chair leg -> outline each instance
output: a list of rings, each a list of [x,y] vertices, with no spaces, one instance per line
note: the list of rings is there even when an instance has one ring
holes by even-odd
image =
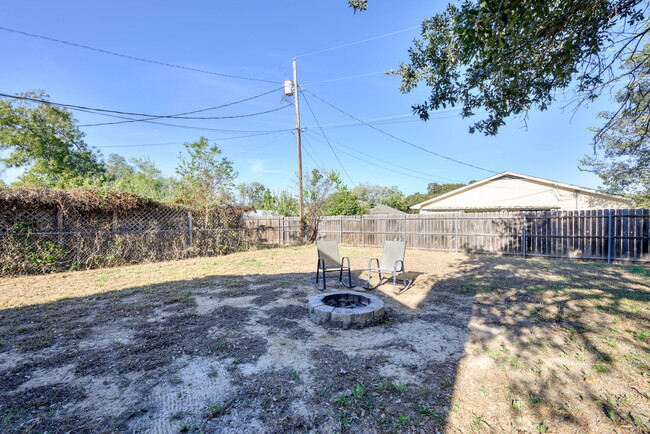
[[[316,289],[320,291],[325,291],[326,287],[325,271],[323,267],[321,267],[321,261],[319,260],[317,264],[317,270],[316,275],[312,280],[313,283]],[[323,287],[324,288],[319,288],[320,273],[322,269]]]

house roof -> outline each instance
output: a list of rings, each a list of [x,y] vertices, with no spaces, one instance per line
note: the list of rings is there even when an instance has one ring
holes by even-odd
[[[392,215],[399,214],[397,215],[408,214],[400,210],[383,204],[375,204],[368,212],[368,214],[372,215],[381,214],[390,214]]]
[[[596,190],[569,184],[517,173],[509,171],[503,172],[454,190],[450,192],[440,195],[417,204],[410,207],[412,209],[419,209],[464,192],[484,185],[501,178],[510,177],[514,177],[553,187],[571,190],[586,193],[600,197],[623,202],[623,201],[630,202],[621,196],[610,195]]]

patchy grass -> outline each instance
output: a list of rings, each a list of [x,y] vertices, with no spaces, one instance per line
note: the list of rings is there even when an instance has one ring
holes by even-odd
[[[650,306],[649,267],[447,254],[408,250],[406,264],[416,284],[397,298],[388,284],[375,292],[387,305],[387,322],[362,330],[331,330],[314,325],[307,318],[306,301],[315,291],[310,283],[316,249],[307,246],[108,269],[0,279],[0,432],[70,432],[108,431],[247,432],[310,431],[314,432],[481,431],[562,432],[648,431],[650,410]],[[360,271],[379,250],[341,247],[341,254],[352,258],[352,267]],[[342,289],[332,280],[331,290]]]

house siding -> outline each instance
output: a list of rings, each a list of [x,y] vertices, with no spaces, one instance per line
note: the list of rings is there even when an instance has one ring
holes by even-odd
[[[421,213],[461,210],[544,210],[552,209],[569,210],[604,208],[627,208],[631,205],[628,200],[609,197],[583,191],[512,176],[505,176],[482,185],[454,194],[421,208]]]

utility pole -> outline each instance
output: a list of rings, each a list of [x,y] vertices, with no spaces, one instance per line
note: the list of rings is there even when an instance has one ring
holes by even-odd
[[[296,57],[293,60],[293,81],[294,99],[296,122],[296,136],[297,152],[298,174],[299,204],[299,223],[300,227],[299,229],[300,237],[303,238],[304,216],[303,191],[302,158],[301,143],[300,111],[299,110],[299,91],[297,75],[297,68]]]

